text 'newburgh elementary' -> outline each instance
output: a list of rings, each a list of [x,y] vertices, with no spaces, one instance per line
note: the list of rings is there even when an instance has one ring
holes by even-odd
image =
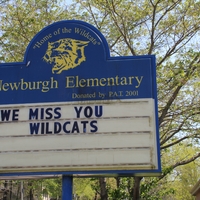
[[[118,76],[106,78],[89,78],[85,79],[78,76],[66,76],[65,79],[66,83],[65,88],[77,88],[82,87],[80,88],[87,87],[96,87],[117,86],[122,86],[133,85],[135,88],[139,88],[143,80],[143,76],[137,76],[121,77],[117,75]],[[58,80],[54,79],[54,77],[51,77],[50,80],[40,81],[27,81],[23,78],[21,79],[17,82],[4,82],[4,80],[0,80],[0,92],[3,91],[5,92],[9,90],[40,90],[43,92],[47,92],[51,89],[55,89],[59,88],[59,84]]]

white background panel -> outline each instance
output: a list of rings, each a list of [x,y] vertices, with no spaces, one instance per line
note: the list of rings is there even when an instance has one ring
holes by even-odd
[[[150,125],[150,119],[147,117],[143,118],[116,118],[118,119],[113,118],[104,120],[99,120],[98,122],[99,132],[123,132],[140,131],[149,131],[151,130]]]
[[[154,100],[150,99],[138,100],[105,101],[73,102],[69,103],[30,105],[14,105],[10,107],[6,106],[0,106],[0,110],[5,109],[19,109],[19,120],[13,122],[11,118],[6,122],[2,122],[0,117],[0,172],[13,171],[48,171],[61,169],[64,170],[72,170],[76,169],[80,170],[95,169],[112,169],[112,167],[120,166],[120,169],[126,169],[128,165],[130,169],[141,169],[142,166],[152,170],[152,166],[157,167],[157,149],[155,123]],[[59,106],[61,109],[61,119],[47,119],[39,117],[39,119],[29,120],[29,112],[30,108],[34,109],[38,108],[39,113],[42,109],[51,108],[53,110]],[[38,135],[30,135],[30,123],[45,123],[49,124],[48,130],[53,132],[55,122],[62,124],[62,130],[57,134],[41,134],[40,128]],[[95,110],[95,106],[103,106],[103,113],[101,117],[96,117],[94,113],[89,119],[83,114],[84,110],[87,106],[91,107]],[[75,131],[74,133],[66,134],[63,128],[64,123],[70,121],[65,128],[71,132],[73,125],[76,120],[79,128],[79,134]],[[93,133],[94,127],[91,126],[90,121],[97,121],[98,130]],[[82,105],[82,111],[78,119],[74,107],[80,108]],[[83,134],[83,125],[80,121],[88,121],[86,132]]]
[[[154,145],[154,141],[151,137],[151,133],[117,133],[115,134],[96,134],[62,135],[39,136],[29,137],[2,137],[0,141],[0,152],[5,151],[22,151],[28,150],[30,151],[35,150],[68,149],[79,149],[94,148],[92,149],[99,148],[111,148],[134,147],[148,147]]]
[[[108,165],[117,164],[122,165],[134,163],[143,164],[147,164],[151,163],[150,152],[151,152],[149,148],[144,149],[115,149],[91,150],[85,150],[63,151],[54,151],[50,153],[48,152],[31,152],[9,153],[0,153],[0,167],[2,168],[6,167],[11,168],[25,167],[23,168],[42,166],[46,167],[55,166],[67,166],[86,165]]]

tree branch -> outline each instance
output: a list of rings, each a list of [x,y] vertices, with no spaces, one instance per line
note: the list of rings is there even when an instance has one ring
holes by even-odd
[[[176,163],[170,167],[171,170],[174,169],[179,166],[188,164],[194,161],[198,158],[200,157],[200,153],[197,153],[196,155],[186,160],[182,160],[182,161]],[[163,173],[160,177],[159,175],[159,180],[160,180],[165,177],[168,173],[169,172],[165,173]]]

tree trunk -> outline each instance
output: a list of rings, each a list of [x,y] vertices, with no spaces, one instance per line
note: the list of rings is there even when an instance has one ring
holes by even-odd
[[[4,185],[4,191],[3,196],[3,200],[7,200],[8,192],[8,182],[9,181],[5,180]]]
[[[140,182],[142,178],[143,177],[134,177],[134,181],[133,196],[133,200],[140,200]]]
[[[18,182],[17,187],[16,200],[18,200],[21,194],[20,193],[21,186]],[[20,195],[19,196],[19,194],[20,194]]]
[[[30,188],[29,193],[30,200],[34,200],[33,194],[33,190],[34,189]]]
[[[120,186],[120,177],[116,177],[116,183],[118,189]]]
[[[10,187],[9,192],[10,200],[12,200],[12,195],[13,183],[11,179],[10,183]]]
[[[29,190],[29,200],[34,200],[33,192],[32,183],[33,182],[28,182]]]
[[[108,196],[106,186],[106,178],[102,177],[100,179],[99,177],[100,188],[100,192],[101,200],[107,200],[108,198]]]

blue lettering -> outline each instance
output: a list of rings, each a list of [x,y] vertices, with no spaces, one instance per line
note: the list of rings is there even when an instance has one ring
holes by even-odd
[[[96,106],[95,107],[95,116],[97,117],[101,117],[103,115],[103,111],[102,106]],[[99,109],[97,108],[99,107]]]
[[[34,112],[33,109],[30,109],[29,112],[29,120],[36,119],[38,119],[38,107],[37,110],[36,108]]]
[[[49,124],[50,123],[46,122],[46,134],[52,134],[52,131],[49,130]]]
[[[41,112],[40,115],[41,113],[40,119],[44,119],[44,108],[41,108]]]
[[[61,118],[61,113],[59,111],[62,109],[60,107],[56,107],[54,110],[54,113],[58,116],[54,116],[54,119],[58,119]]]
[[[79,133],[79,129],[77,121],[75,121],[72,128],[72,132],[73,134],[76,130],[77,133]]]
[[[16,112],[19,112],[19,109],[15,109],[14,111],[13,109],[12,121],[17,121],[18,119],[19,114]]]
[[[69,133],[71,132],[66,129],[67,124],[70,124],[70,122],[65,122],[63,126],[63,129],[65,133]]]
[[[98,121],[94,120],[90,122],[90,126],[95,129],[89,131],[93,132],[91,133],[97,132],[98,128],[97,125],[94,125],[98,123],[96,122]]]
[[[61,108],[60,107],[56,107],[53,111],[53,108],[40,108],[32,109],[32,107],[29,111],[29,120],[47,119],[48,119],[48,120],[53,118],[55,119],[59,119],[61,117],[61,113],[60,112]],[[16,115],[15,118],[17,117]]]
[[[86,133],[87,131],[86,126],[88,123],[88,121],[81,121],[81,124],[83,124],[83,132]]]
[[[52,110],[52,108],[47,108],[46,111],[46,115],[47,113],[46,119],[52,119],[53,115],[51,112]]]
[[[45,132],[45,123],[41,123],[41,134],[44,134]]]
[[[1,110],[1,121],[5,121],[4,120],[8,121],[9,119],[11,110]]]
[[[72,133],[85,133],[89,132],[93,133],[98,131],[97,121],[95,120],[91,121],[72,121],[67,121],[63,123],[57,122],[47,122],[29,123],[30,131],[30,133],[31,135],[36,134],[36,135],[41,134],[58,134],[63,132],[67,134]]]
[[[17,121],[19,116],[19,115],[18,111],[19,113],[19,109],[15,109],[13,110],[0,110],[0,121],[10,121],[8,120]]]
[[[82,105],[80,108],[74,107],[75,110],[77,115],[77,116],[75,117],[80,118],[80,113],[82,109]]]
[[[93,109],[89,106],[87,106],[86,108],[85,106],[84,113],[85,117],[90,118],[91,117],[93,113]]]
[[[39,129],[40,125],[40,123],[30,123],[30,134],[35,134],[33,133],[38,134]]]
[[[61,131],[62,127],[60,123],[59,122],[55,122],[54,125],[54,134],[57,134]]]

